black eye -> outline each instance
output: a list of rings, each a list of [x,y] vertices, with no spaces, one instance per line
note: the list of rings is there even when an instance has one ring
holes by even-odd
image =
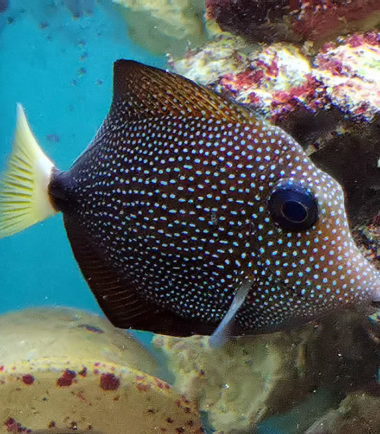
[[[268,202],[269,209],[272,219],[277,223],[285,230],[292,232],[299,232],[304,231],[312,227],[318,219],[318,207],[317,202],[313,194],[298,183],[293,182],[290,182],[277,186],[271,195]]]

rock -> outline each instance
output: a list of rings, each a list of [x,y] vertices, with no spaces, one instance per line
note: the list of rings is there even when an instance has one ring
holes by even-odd
[[[244,37],[250,41],[301,41],[310,40],[319,43],[334,38],[338,35],[342,35],[358,31],[364,31],[372,29],[375,25],[380,23],[380,3],[376,0],[353,0],[349,1],[335,0],[326,1],[321,0],[206,0],[207,14],[208,19],[215,19],[222,29]]]
[[[371,395],[367,393],[356,392],[349,395],[342,401],[338,409],[329,411],[309,428],[306,430],[305,434],[363,434],[376,433],[380,432],[380,414],[379,410],[380,404],[380,397]]]
[[[235,74],[244,71],[248,66],[248,58],[244,50],[246,43],[240,38],[226,35],[223,37],[219,37],[215,40],[208,43],[200,50],[195,49],[187,51],[185,57],[176,61],[171,60],[171,65],[176,73],[186,76],[196,82],[206,85],[215,83],[223,76],[227,74]]]
[[[175,433],[202,433],[199,414],[195,404],[174,390],[169,384],[154,376],[157,369],[155,360],[143,347],[126,332],[116,329],[107,321],[96,316],[73,309],[44,309],[40,308],[5,314],[0,317],[0,426],[8,432],[30,432],[40,430],[56,432],[81,430],[117,434],[128,432],[139,434],[162,432]]]
[[[312,391],[329,388],[333,395],[340,394],[371,384],[377,371],[378,357],[376,350],[378,343],[370,333],[371,325],[362,314],[345,313],[338,316],[336,314],[318,325],[312,325],[292,331],[245,337],[230,341],[223,347],[215,349],[208,347],[208,337],[195,336],[188,338],[179,338],[156,335],[153,340],[154,345],[164,353],[168,367],[174,377],[171,383],[180,391],[198,402],[199,409],[207,414],[207,420],[216,431],[226,434],[249,432],[264,418],[290,410],[309,396]]]
[[[95,360],[123,365],[155,375],[157,371],[157,364],[153,357],[131,335],[115,327],[109,322],[96,315],[75,309],[65,308],[37,308],[7,313],[0,316],[0,341],[0,359],[2,365],[10,365],[17,362],[29,362],[33,360],[63,360],[68,361]]]
[[[302,396],[311,384],[301,375],[303,345],[306,340],[304,336],[297,341],[284,334],[278,333],[270,335],[239,339],[235,342],[230,342],[220,349],[208,348],[208,337],[175,338],[167,336],[156,336],[153,343],[164,352],[168,360],[168,366],[175,376],[174,384],[177,389],[198,401],[200,410],[207,413],[208,421],[217,432],[230,433],[251,428],[267,414],[270,407],[274,411],[285,410],[294,398]]]
[[[378,83],[378,77],[380,69],[380,34],[375,31],[364,34],[355,34],[335,44],[327,45],[319,51],[314,60],[313,76],[325,87],[327,95],[333,105],[338,107],[351,117],[367,121],[371,121],[380,111],[380,87]]]
[[[205,9],[204,0],[150,0],[146,1],[132,0],[112,0],[124,7],[123,12],[128,25],[128,31],[133,41],[142,46],[149,51],[158,54],[165,54],[169,52],[173,54],[177,54],[182,53],[189,44],[197,46],[205,41],[206,35],[202,17]]]

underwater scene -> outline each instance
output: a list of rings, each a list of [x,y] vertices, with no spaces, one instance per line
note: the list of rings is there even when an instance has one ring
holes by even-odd
[[[156,433],[283,434],[380,434],[380,0],[0,0],[0,433],[62,433],[143,434]]]

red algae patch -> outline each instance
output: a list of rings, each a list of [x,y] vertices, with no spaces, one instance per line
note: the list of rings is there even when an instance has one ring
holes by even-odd
[[[82,367],[84,368],[82,369],[78,372],[78,375],[82,377],[86,377],[87,373],[87,369],[86,367]]]
[[[111,373],[102,373],[100,379],[100,387],[104,390],[116,390],[119,388],[120,384],[120,379],[113,374]]]
[[[22,380],[26,385],[30,385],[33,384],[35,379],[34,376],[30,375],[31,374],[27,374],[22,376]]]
[[[162,389],[166,388],[164,389],[170,389],[170,385],[167,383],[160,380],[160,379],[156,377],[155,379],[154,377],[154,380],[158,388]]]
[[[15,433],[32,433],[32,430],[24,427],[13,418],[8,418],[5,422],[4,424],[7,429],[8,432]]]
[[[76,373],[74,371],[67,369],[63,372],[63,373],[61,377],[59,377],[57,381],[57,385],[61,387],[67,386],[71,386],[74,378],[76,377]]]
[[[146,391],[150,390],[151,386],[150,384],[142,384],[138,383],[136,386],[139,391],[142,392],[148,392]]]

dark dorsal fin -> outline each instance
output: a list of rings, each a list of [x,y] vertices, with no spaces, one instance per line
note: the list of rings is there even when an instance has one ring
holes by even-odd
[[[171,312],[162,309],[142,299],[136,292],[133,285],[124,279],[119,277],[113,268],[108,265],[85,235],[85,231],[70,217],[64,215],[65,226],[75,258],[88,284],[104,313],[114,326],[121,328],[131,328],[165,334],[180,336],[188,336],[194,334],[211,334],[215,327],[194,321],[184,319]]]
[[[117,110],[124,109],[119,105],[122,101],[125,111],[124,116],[129,119],[144,118],[160,115],[183,116],[212,118],[233,122],[246,122],[253,118],[251,113],[243,107],[226,99],[210,90],[193,82],[179,75],[133,61],[127,60],[119,60],[114,63],[114,92],[113,105],[117,106]]]

